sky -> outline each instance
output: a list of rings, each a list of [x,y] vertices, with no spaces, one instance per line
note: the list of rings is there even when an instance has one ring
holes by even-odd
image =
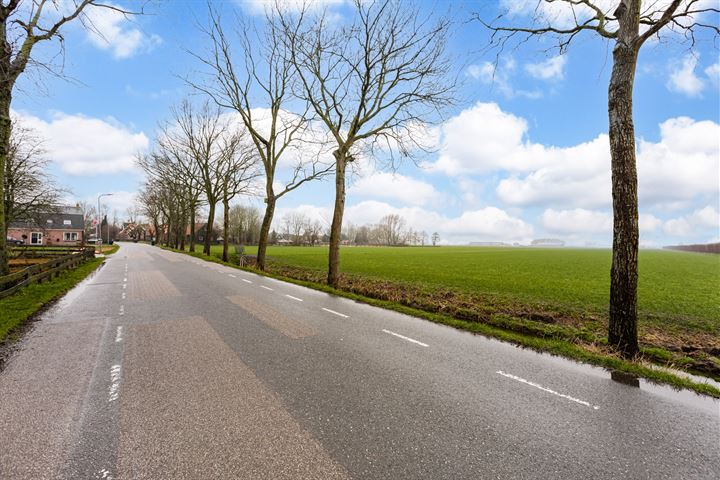
[[[593,32],[579,35],[566,53],[559,55],[548,39],[530,42],[497,54],[488,50],[489,34],[480,24],[469,20],[476,11],[488,19],[507,11],[512,22],[526,23],[535,3],[531,0],[444,2],[435,0],[421,3],[423,10],[449,16],[454,22],[448,47],[459,84],[454,105],[426,131],[432,151],[389,171],[371,162],[354,177],[348,189],[345,220],[357,224],[377,223],[387,213],[399,213],[416,231],[439,232],[442,243],[501,242],[525,244],[536,238],[559,238],[571,245],[604,247],[612,244],[610,161],[607,131],[607,87],[612,65],[612,46]],[[134,157],[151,149],[158,126],[169,118],[170,108],[186,98],[198,99],[184,78],[196,78],[201,67],[190,52],[202,53],[209,45],[199,26],[207,25],[207,5],[200,1],[150,2],[147,15],[127,19],[106,10],[89,12],[101,37],[76,23],[65,28],[65,57],[57,57],[58,44],[43,45],[37,51],[38,58],[62,60],[64,79],[33,70],[21,78],[14,95],[13,112],[18,120],[44,138],[52,177],[72,191],[70,199],[95,203],[98,193],[114,193],[102,200],[122,218],[144,180]],[[639,58],[635,86],[634,107],[638,157],[641,247],[720,241],[720,77],[719,40],[700,35],[694,47],[675,33],[644,45]],[[297,210],[328,225],[331,219],[335,184],[329,180],[307,184],[279,200],[276,219]],[[215,5],[231,20],[236,13],[252,21],[261,22],[265,0],[229,0]],[[319,0],[337,19],[350,14],[346,0]],[[547,11],[558,23],[567,20],[567,11]],[[244,198],[240,202],[263,207],[262,198]],[[718,24],[720,17],[707,15],[706,22]],[[285,0],[291,9],[296,0]]]

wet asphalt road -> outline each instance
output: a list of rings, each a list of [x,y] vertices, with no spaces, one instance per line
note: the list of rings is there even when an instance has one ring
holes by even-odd
[[[720,403],[688,393],[678,393],[664,387],[635,388],[611,381],[607,372],[296,286],[140,244],[125,244],[99,271],[44,315],[0,374],[0,478],[208,479],[212,478],[301,479],[362,478],[367,479],[586,478],[718,478],[720,471]]]

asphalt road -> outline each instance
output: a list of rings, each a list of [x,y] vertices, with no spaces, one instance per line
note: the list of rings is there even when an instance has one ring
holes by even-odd
[[[0,478],[209,479],[213,478],[302,479],[659,478],[718,478],[720,474],[720,403],[691,393],[678,393],[666,387],[633,387],[612,381],[607,372],[336,297],[141,244],[126,244],[95,274],[44,314],[0,375]]]

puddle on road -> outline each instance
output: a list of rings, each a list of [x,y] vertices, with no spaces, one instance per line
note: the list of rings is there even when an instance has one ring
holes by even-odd
[[[54,303],[52,306],[42,313],[41,317],[45,317],[47,315],[51,315],[65,308],[74,302],[86,289],[105,265],[103,262],[101,265]]]

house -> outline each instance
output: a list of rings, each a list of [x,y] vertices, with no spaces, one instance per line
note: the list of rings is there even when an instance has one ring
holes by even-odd
[[[531,242],[531,246],[544,247],[564,247],[566,243],[562,240],[558,239],[546,238],[541,239],[536,239]]]
[[[40,214],[34,219],[10,221],[7,238],[22,241],[27,245],[68,246],[75,246],[84,244],[84,218],[82,210],[76,206],[62,206],[54,213]]]

